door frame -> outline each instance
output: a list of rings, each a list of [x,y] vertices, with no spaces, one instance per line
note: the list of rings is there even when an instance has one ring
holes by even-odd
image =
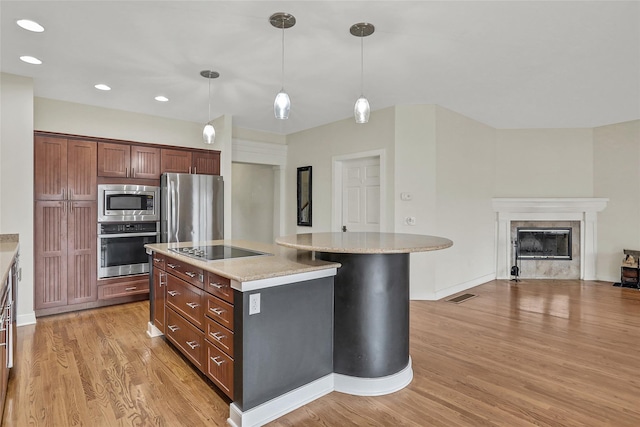
[[[332,202],[333,210],[332,215],[331,230],[335,232],[341,231],[342,223],[342,180],[344,163],[353,160],[375,157],[379,159],[380,173],[380,204],[379,208],[380,218],[380,232],[385,232],[388,230],[387,223],[387,217],[385,208],[386,204],[387,184],[386,157],[386,149],[374,150],[344,155],[332,156]]]

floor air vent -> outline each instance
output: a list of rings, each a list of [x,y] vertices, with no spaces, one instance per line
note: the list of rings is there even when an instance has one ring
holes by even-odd
[[[467,293],[455,297],[445,301],[458,304],[456,303],[461,303],[476,296],[475,294],[471,294]]]

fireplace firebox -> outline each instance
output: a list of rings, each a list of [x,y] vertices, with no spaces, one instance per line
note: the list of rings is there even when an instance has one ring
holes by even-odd
[[[541,227],[517,227],[517,234],[518,250],[517,248],[518,259],[563,260],[572,260],[571,228]]]

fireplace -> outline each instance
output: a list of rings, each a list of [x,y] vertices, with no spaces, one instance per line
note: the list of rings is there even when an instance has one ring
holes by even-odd
[[[543,260],[572,260],[572,228],[517,227],[517,238],[518,246],[517,255],[520,260],[538,259]]]
[[[536,270],[544,273],[544,277],[552,277],[556,274],[550,270],[557,267],[565,270],[570,265],[576,265],[576,277],[585,280],[596,280],[597,230],[597,213],[605,209],[608,199],[604,198],[493,198],[492,202],[493,208],[496,213],[496,279],[509,279],[511,267],[514,262],[513,246],[512,242],[517,237],[511,233],[517,231],[511,227],[531,228],[536,227],[569,227],[573,228],[572,239],[572,257],[571,261],[561,260],[518,260],[522,270],[537,263]]]

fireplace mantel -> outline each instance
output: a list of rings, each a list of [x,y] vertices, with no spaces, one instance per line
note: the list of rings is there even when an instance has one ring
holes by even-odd
[[[497,212],[496,225],[497,229],[496,238],[497,255],[496,278],[501,279],[509,279],[511,260],[510,221],[580,221],[580,251],[581,255],[580,278],[584,280],[596,280],[597,230],[597,213],[605,209],[609,199],[605,198],[492,198],[493,211]]]

